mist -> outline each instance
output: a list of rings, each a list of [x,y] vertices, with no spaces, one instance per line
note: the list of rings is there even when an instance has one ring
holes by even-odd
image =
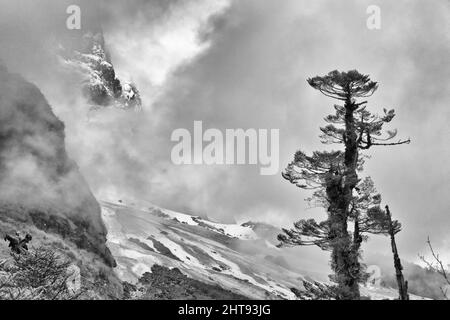
[[[261,221],[284,227],[301,218],[325,216],[321,209],[309,209],[303,200],[308,194],[283,180],[280,175],[261,176],[257,166],[174,166],[170,160],[172,131],[178,128],[192,129],[195,120],[202,120],[205,127],[223,130],[230,128],[280,129],[280,170],[290,162],[296,150],[312,151],[329,148],[319,143],[319,126],[323,124],[323,117],[332,111],[333,102],[308,87],[306,78],[338,69],[342,70],[357,69],[380,82],[380,88],[369,101],[369,108],[381,111],[384,107],[398,111],[392,127],[399,128],[399,137],[412,137],[411,145],[374,151],[366,167],[366,174],[371,175],[383,197],[404,227],[398,238],[400,252],[406,259],[415,260],[418,252],[425,252],[427,235],[431,235],[438,251],[450,259],[449,224],[449,168],[430,163],[432,158],[445,159],[450,155],[448,144],[449,96],[448,83],[434,79],[447,79],[450,73],[446,60],[450,43],[447,35],[449,8],[448,1],[438,1],[427,4],[417,1],[380,2],[383,22],[381,31],[370,31],[365,26],[368,1],[348,1],[343,5],[328,1],[234,1],[217,0],[163,1],[114,1],[16,1],[0,0],[0,57],[10,70],[22,74],[41,89],[56,114],[66,124],[66,140],[69,156],[74,159],[98,199],[142,198],[163,207],[229,222]],[[80,4],[83,17],[83,30],[101,26],[112,61],[119,77],[133,81],[141,93],[144,111],[139,115],[109,108],[92,113],[81,93],[79,75],[64,66],[55,54],[56,46],[80,35],[69,32],[65,27],[67,4]],[[388,240],[378,236],[363,247],[369,252],[389,252]]]

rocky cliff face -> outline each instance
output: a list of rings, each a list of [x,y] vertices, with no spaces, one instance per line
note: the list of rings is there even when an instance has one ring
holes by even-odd
[[[45,98],[36,86],[24,80],[21,76],[9,73],[4,67],[0,67],[0,220],[11,222],[15,220],[32,224],[44,231],[57,234],[81,248],[96,253],[110,266],[114,266],[115,262],[106,245],[106,229],[101,218],[100,207],[80,173],[75,163],[68,158],[65,147],[64,125],[54,114]]]
[[[102,31],[90,31],[85,34],[79,39],[73,39],[69,47],[61,47],[59,53],[66,65],[80,73],[83,79],[82,88],[84,94],[93,109],[98,109],[104,107],[113,107],[126,110],[142,111],[142,104],[139,92],[134,83],[119,80],[117,76],[109,55],[106,49]]]

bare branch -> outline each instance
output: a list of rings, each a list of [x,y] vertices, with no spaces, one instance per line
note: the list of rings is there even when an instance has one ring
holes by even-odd
[[[372,143],[372,145],[377,146],[390,146],[397,145],[408,144],[412,141],[409,139],[401,141],[400,141],[393,143]]]
[[[443,262],[440,258],[438,254],[435,252],[430,240],[429,236],[427,239],[427,243],[432,255],[433,259],[434,259],[434,263],[427,260],[423,255],[419,255],[419,258],[426,264],[429,269],[430,270],[435,272],[441,275],[448,285],[450,285],[450,280],[448,272],[445,267]],[[445,290],[443,286],[440,286],[440,289],[445,299],[448,300],[447,290],[446,288]]]

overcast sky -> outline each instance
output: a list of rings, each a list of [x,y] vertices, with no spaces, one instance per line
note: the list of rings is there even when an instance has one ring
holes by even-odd
[[[400,253],[407,259],[415,261],[418,252],[426,252],[425,243],[428,234],[444,256],[450,257],[450,209],[448,196],[450,192],[450,169],[446,163],[450,155],[448,144],[450,115],[449,106],[449,24],[450,10],[448,1],[352,1],[250,0],[126,1],[106,1],[98,12],[89,2],[81,3],[82,12],[102,22],[107,43],[118,74],[135,82],[143,97],[145,116],[132,124],[138,129],[131,138],[118,129],[131,123],[122,119],[106,129],[79,132],[80,124],[73,116],[79,114],[64,99],[71,95],[44,77],[54,67],[41,41],[64,30],[64,2],[38,1],[0,0],[2,6],[0,36],[0,56],[12,71],[21,72],[40,86],[58,114],[67,125],[68,149],[79,164],[95,192],[100,196],[113,185],[116,193],[140,197],[171,209],[203,214],[219,220],[242,222],[251,219],[288,227],[296,219],[313,217],[319,220],[325,216],[321,210],[307,210],[307,204],[302,200],[310,195],[286,181],[279,175],[262,177],[257,166],[173,166],[170,160],[172,130],[179,128],[193,129],[193,120],[202,120],[205,128],[233,128],[280,129],[280,170],[291,161],[296,150],[312,151],[332,148],[319,143],[319,127],[324,124],[323,117],[332,112],[335,101],[321,95],[306,84],[307,77],[324,74],[336,69],[344,71],[356,69],[379,82],[379,89],[369,101],[368,108],[375,112],[394,107],[397,114],[390,128],[398,128],[399,137],[411,138],[411,145],[375,148],[370,151],[371,159],[367,161],[365,174],[372,176],[385,204],[389,204],[394,215],[405,227],[398,237]],[[381,7],[381,30],[368,30],[366,9],[371,3]],[[364,248],[389,254],[387,238],[373,237]],[[94,171],[91,152],[100,150],[110,158],[103,166],[99,157]],[[126,158],[116,150],[119,139],[127,153]],[[109,147],[100,147],[91,141],[102,141]]]

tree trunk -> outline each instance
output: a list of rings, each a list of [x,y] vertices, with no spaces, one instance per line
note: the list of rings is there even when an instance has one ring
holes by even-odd
[[[358,182],[358,177],[356,172],[358,159],[358,152],[357,135],[354,118],[354,113],[355,107],[351,100],[350,88],[345,105],[346,112],[345,117],[345,153],[344,158],[345,172],[341,183],[342,193],[338,203],[339,211],[342,215],[339,227],[342,240],[336,253],[341,257],[338,261],[340,268],[344,268],[342,283],[340,284],[345,293],[344,299],[360,299],[359,282],[360,277],[359,248],[353,245],[348,232],[348,219],[350,215],[350,206],[353,194],[353,190]]]
[[[334,280],[338,285],[339,292],[341,299],[350,300],[356,300],[360,299],[359,283],[360,275],[359,252],[359,244],[355,246],[353,240],[348,231],[348,221],[350,214],[350,206],[352,199],[354,189],[358,181],[358,177],[356,171],[358,159],[358,151],[357,136],[353,112],[354,114],[355,107],[351,100],[351,96],[349,93],[345,106],[346,111],[345,120],[345,134],[344,138],[345,148],[344,162],[345,168],[343,175],[330,175],[326,183],[326,191],[330,204],[328,211],[330,226],[330,234],[332,250],[331,266],[334,272]],[[358,229],[356,237],[360,236]]]
[[[344,209],[338,207],[336,208],[330,208],[330,226],[331,224],[330,232],[332,248],[332,257],[331,266],[335,274],[333,279],[338,285],[340,295],[343,300],[350,300],[359,299],[359,289],[352,276],[351,272],[352,268],[351,257],[352,253],[351,246],[351,239],[347,229],[347,220]]]
[[[394,259],[394,264],[399,293],[399,300],[409,300],[408,289],[408,282],[404,280],[404,277],[402,273],[403,268],[401,264],[401,261],[399,257],[395,240],[395,232],[393,227],[392,218],[390,211],[388,206],[386,206],[386,211],[388,219],[389,225],[389,235],[390,233],[392,251]]]

